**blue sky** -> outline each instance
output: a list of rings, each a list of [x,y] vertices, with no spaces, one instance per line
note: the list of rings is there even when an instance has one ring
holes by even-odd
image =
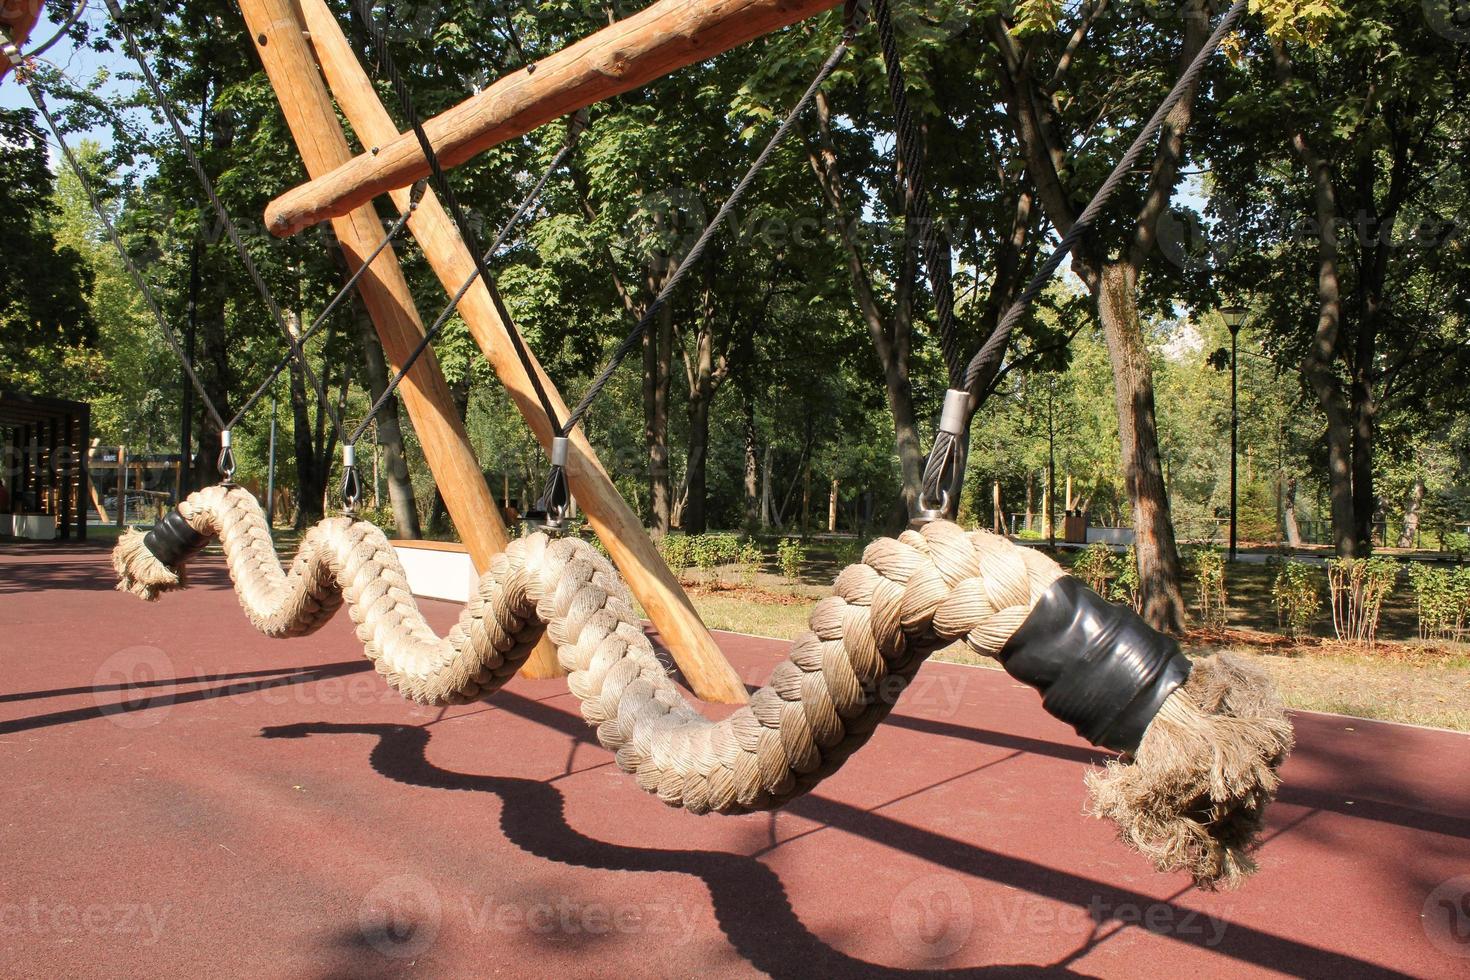
[[[103,73],[113,75],[130,62],[122,52],[99,53],[86,48],[78,49],[70,38],[62,38],[43,56],[43,60],[62,71],[77,84],[89,84]],[[0,108],[33,108],[29,93],[10,74],[0,84]],[[32,43],[38,45],[43,43],[55,33],[57,25],[50,16],[56,12],[46,9],[32,34]],[[94,28],[94,34],[107,19],[106,9],[100,4],[91,4],[81,19]],[[104,127],[86,133],[68,134],[68,143],[90,137],[106,145],[111,143],[111,132]],[[127,90],[128,84],[105,80],[98,88],[103,94],[120,94]],[[60,113],[65,107],[57,100],[47,98],[53,113]]]

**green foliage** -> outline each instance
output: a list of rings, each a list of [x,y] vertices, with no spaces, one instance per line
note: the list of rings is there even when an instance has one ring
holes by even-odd
[[[1279,624],[1288,630],[1292,638],[1299,641],[1308,635],[1321,607],[1321,583],[1319,573],[1307,563],[1288,558],[1277,563],[1277,572],[1271,588]]]
[[[32,110],[0,109],[0,172],[5,173],[5,196],[0,211],[0,358],[0,386],[54,395],[67,372],[64,360],[95,340],[96,322],[88,301],[94,278],[82,255],[71,245],[58,241],[54,178],[48,164],[46,143]]]
[[[754,586],[764,560],[764,555],[758,544],[751,539],[741,544],[736,561],[741,583],[747,587]]]
[[[801,569],[806,559],[806,547],[800,539],[794,538],[784,538],[779,543],[777,549],[777,560],[783,575],[788,579],[794,581],[799,580]]]
[[[1198,611],[1201,625],[1211,629],[1222,629],[1226,626],[1228,617],[1227,594],[1225,580],[1225,560],[1218,548],[1204,547],[1195,551],[1194,560]]]
[[[1071,566],[1071,573],[1080,579],[1095,592],[1105,597],[1109,595],[1109,582],[1114,570],[1113,554],[1108,546],[1100,542],[1095,542],[1084,549]]]
[[[676,576],[694,564],[693,545],[690,537],[682,534],[669,533],[658,540],[657,544],[659,552],[665,563]]]
[[[1467,621],[1470,621],[1470,565],[1452,568],[1417,563],[1409,565],[1408,576],[1417,601],[1419,634],[1421,638],[1431,640],[1460,640],[1466,637]]]
[[[1391,592],[1401,567],[1401,562],[1380,555],[1364,559],[1338,558],[1328,561],[1329,586],[1335,634],[1340,641],[1372,646],[1375,641],[1383,601]]]
[[[1142,595],[1136,548],[1130,545],[1124,554],[1113,556],[1111,593],[1107,596],[1113,601],[1128,605],[1136,612],[1140,612],[1142,605]]]

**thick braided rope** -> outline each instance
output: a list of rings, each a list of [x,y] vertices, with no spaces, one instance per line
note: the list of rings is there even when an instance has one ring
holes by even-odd
[[[811,632],[794,642],[787,658],[749,704],[718,723],[704,718],[682,696],[646,638],[624,588],[606,559],[584,542],[564,538],[549,545],[539,563],[527,561],[539,586],[537,616],[546,622],[586,721],[597,726],[600,743],[617,753],[617,764],[665,802],[694,811],[741,812],[775,807],[811,789],[865,743],[925,658],[933,651],[960,640],[982,654],[995,655],[1024,620],[1039,597],[1063,572],[1051,559],[985,532],[965,532],[952,523],[932,522],[922,530],[872,542],[860,563],[846,568],[837,579],[833,595],[818,604],[810,617]]]
[[[516,672],[544,631],[529,602],[508,597],[525,595],[523,556],[536,557],[545,547],[545,540],[529,542],[513,556],[500,554],[447,637],[440,639],[419,612],[396,554],[382,532],[372,524],[343,517],[326,519],[305,533],[289,571],[282,569],[257,500],[243,488],[215,486],[190,495],[179,511],[198,533],[219,538],[238,597],[254,627],[273,637],[299,637],[318,630],[345,601],[367,655],[394,688],[411,700],[427,703],[462,703],[499,688]]]
[[[241,488],[213,487],[193,494],[179,510],[196,532],[220,538],[237,595],[254,626],[272,637],[301,636],[320,628],[345,601],[367,655],[397,690],[417,702],[458,702],[493,692],[514,674],[546,626],[584,715],[623,768],[667,803],[698,811],[740,812],[775,807],[813,787],[865,743],[929,653],[959,640],[987,656],[999,651],[1062,571],[1050,558],[986,532],[968,532],[943,521],[869,544],[861,563],[846,568],[809,618],[811,631],[793,643],[788,656],[748,704],[718,723],[704,718],[683,696],[646,636],[625,585],[610,562],[584,541],[535,535],[516,541],[494,561],[449,636],[438,639],[419,613],[394,550],[376,526],[344,517],[326,519],[305,534],[289,572],[281,567],[257,501]]]

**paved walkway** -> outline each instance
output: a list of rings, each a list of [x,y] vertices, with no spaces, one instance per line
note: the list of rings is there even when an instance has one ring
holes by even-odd
[[[390,693],[363,660],[344,616],[310,639],[270,641],[251,631],[214,559],[203,561],[194,589],[151,606],[113,591],[101,548],[0,545],[0,769],[6,776],[0,829],[0,976],[462,977],[475,975],[648,976],[882,976],[912,972],[1105,976],[1470,976],[1470,736],[1321,715],[1297,716],[1299,739],[1255,878],[1235,894],[1198,894],[1179,877],[1156,875],[1114,841],[1107,826],[1082,816],[1082,770],[1100,757],[1041,711],[1035,695],[997,671],[930,663],[873,741],[817,793],[776,814],[702,818],[665,808],[638,790],[589,736],[563,683],[516,681],[492,701],[445,710],[411,706]],[[724,634],[720,642],[752,684],[766,676],[781,644]],[[456,610],[436,602],[429,614],[442,628]]]

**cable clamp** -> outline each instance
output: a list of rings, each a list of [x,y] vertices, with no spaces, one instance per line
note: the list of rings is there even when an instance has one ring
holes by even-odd
[[[220,431],[220,451],[217,461],[217,467],[222,477],[222,484],[226,486],[232,485],[237,466],[232,447],[232,432],[227,428]]]
[[[953,520],[957,513],[965,472],[965,439],[970,419],[969,392],[950,388],[946,393],[934,444],[925,466],[920,490],[909,525],[915,528],[937,520]]]
[[[362,484],[357,470],[355,458],[355,443],[345,443],[342,447],[343,472],[340,490],[344,511],[350,517],[355,517],[362,498]]]
[[[552,534],[566,531],[571,504],[571,495],[565,471],[569,453],[569,438],[557,435],[552,441],[550,456],[551,464],[544,489],[534,508],[526,516],[527,523],[536,528]]]

